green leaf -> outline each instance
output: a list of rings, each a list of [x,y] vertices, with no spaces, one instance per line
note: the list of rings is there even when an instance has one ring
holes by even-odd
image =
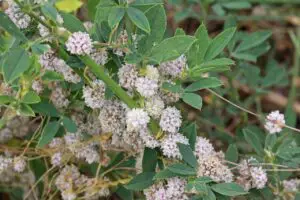
[[[133,200],[133,191],[128,190],[122,186],[121,186],[116,190],[116,194],[121,198],[123,199],[121,200]]]
[[[13,49],[8,53],[7,57],[4,61],[3,68],[3,73],[5,81],[9,83],[13,82],[16,79],[22,75],[30,66],[30,59],[27,53],[24,49],[18,48],[17,49]]]
[[[249,2],[245,1],[235,1],[237,2],[232,2],[222,3],[222,6],[228,9],[236,10],[243,9],[247,9],[251,8],[251,4]]]
[[[162,88],[171,92],[176,93],[180,93],[182,92],[182,88],[181,85],[177,85],[169,82],[165,82],[162,84]]]
[[[29,105],[21,103],[19,106],[19,107],[17,111],[20,115],[26,116],[30,116],[34,117],[35,115],[34,111],[32,109]]]
[[[65,28],[71,32],[76,32],[80,31],[82,32],[86,32],[86,30],[81,21],[73,15],[68,13],[62,12],[60,13],[62,17],[64,22],[63,25]]]
[[[132,1],[134,2],[129,5],[133,6],[152,6],[160,4],[161,4],[165,3],[161,0],[134,0],[136,1]]]
[[[46,3],[41,6],[41,10],[44,15],[49,18],[53,21],[56,22],[57,20],[58,13],[56,9],[53,5],[49,3]]]
[[[181,144],[183,143],[179,143],[176,145],[178,145],[180,152],[184,161],[188,164],[194,168],[198,167],[197,166],[197,160],[192,150],[189,145]]]
[[[184,135],[189,139],[189,143],[191,148],[194,152],[195,148],[195,146],[197,135],[197,127],[196,123],[192,123],[190,124],[183,129],[182,132],[186,134]]]
[[[42,80],[45,81],[63,81],[64,79],[63,75],[60,74],[56,72],[52,71],[46,71],[42,77]]]
[[[26,104],[35,104],[40,102],[41,100],[37,93],[33,92],[34,91],[30,91],[26,93],[23,97],[21,101]]]
[[[76,133],[77,129],[76,123],[72,120],[69,118],[65,116],[63,116],[62,121],[63,126],[64,126],[67,131],[72,133]]]
[[[238,160],[238,150],[235,144],[230,144],[227,150],[225,155],[225,159],[229,161],[234,162],[236,163]]]
[[[212,186],[211,185],[212,190],[213,190],[218,193],[227,196],[232,196],[230,197],[236,196],[243,195],[247,194],[242,187],[235,183],[219,183],[221,184],[216,184]]]
[[[155,180],[165,179],[174,177],[178,176],[178,174],[171,171],[167,169],[166,169],[159,171],[154,177]]]
[[[269,134],[266,136],[265,143],[265,148],[269,149],[270,151],[276,143],[277,139],[277,138],[276,134]]]
[[[147,52],[151,51],[153,45],[159,43],[163,38],[166,28],[166,15],[164,7],[161,5],[157,5],[146,11],[145,14],[149,22],[150,26],[151,32],[143,37],[138,42],[138,52],[143,55]],[[143,34],[142,31],[138,30],[137,33],[139,35]]]
[[[207,61],[211,60],[220,54],[230,41],[234,35],[236,28],[229,28],[225,30],[213,39],[209,46],[205,55],[205,60]]]
[[[211,189],[209,188],[208,187],[208,191],[207,195],[206,195],[201,199],[204,200],[216,200],[217,199],[215,195]]]
[[[157,151],[156,153],[155,149],[147,148],[147,146],[144,150],[144,152],[142,164],[143,172],[155,172],[156,167],[157,163]]]
[[[130,7],[127,9],[127,13],[132,22],[139,28],[148,33],[150,33],[150,25],[147,18],[143,12],[136,8]]]
[[[226,66],[230,65],[234,65],[236,63],[232,60],[227,58],[220,58],[216,59],[202,63],[200,66],[200,68],[218,67]]]
[[[168,167],[167,169],[174,173],[181,175],[192,175],[190,176],[196,175],[196,172],[194,168],[190,167],[187,165],[179,163],[175,163],[177,164],[174,164]]]
[[[15,98],[11,96],[5,95],[0,95],[0,105],[2,105],[14,102],[15,100]]]
[[[41,101],[40,103],[36,104],[34,104],[31,106],[35,112],[40,113],[40,114],[52,117],[58,117],[59,115],[58,111],[57,110],[53,105],[54,104],[51,104],[45,101]]]
[[[190,36],[175,36],[164,40],[159,44],[153,47],[153,48],[149,56],[151,61],[158,63],[176,59],[177,58],[189,50],[189,49],[195,41],[195,38]]]
[[[202,100],[201,96],[193,93],[184,93],[182,96],[182,100],[189,105],[195,108],[200,110],[202,107]]]
[[[253,148],[256,152],[256,153],[260,155],[264,155],[264,150],[259,139],[254,132],[253,133],[250,129],[246,128],[244,130],[243,128],[243,133],[246,140]]]
[[[113,28],[118,24],[119,24],[122,19],[123,18],[125,13],[125,9],[123,8],[117,7],[113,7],[115,8],[112,8],[108,17],[108,23],[111,28]]]
[[[44,128],[41,136],[39,141],[37,145],[37,147],[41,148],[43,147],[50,142],[51,142],[51,141],[55,136],[58,131],[58,130],[60,126],[59,122],[57,121],[51,121],[53,122],[48,122]]]
[[[272,34],[272,32],[270,31],[257,31],[259,32],[255,32],[244,38],[240,45],[239,45],[235,51],[235,52],[239,52],[248,50],[254,47],[258,46],[267,40]]]
[[[238,53],[234,52],[230,55],[233,57],[237,59],[244,60],[248,61],[255,62],[257,61],[257,57],[254,55],[247,53]]]
[[[215,88],[220,86],[223,85],[221,81],[218,79],[214,77],[211,77],[207,78],[202,78],[193,83],[183,90],[186,92],[194,92],[202,89],[209,88]]]
[[[208,32],[204,24],[202,23],[197,30],[195,34],[195,36],[197,39],[197,41],[193,44],[188,53],[187,56],[189,63],[192,68],[195,66],[200,65],[203,61],[207,50],[210,43],[210,39],[208,33]]]
[[[91,20],[94,20],[97,8],[98,3],[102,0],[89,0],[88,2],[87,0],[88,15]]]
[[[31,46],[31,49],[34,54],[41,55],[46,52],[50,49],[50,46],[45,44],[35,44]]]
[[[4,29],[10,34],[16,38],[21,40],[22,41],[27,41],[27,39],[26,37],[15,24],[11,20],[4,12],[0,11],[0,26]]]
[[[155,173],[153,172],[143,172],[134,177],[126,186],[125,184],[125,188],[130,189],[128,190],[140,191],[147,188],[153,184],[154,183],[153,178],[155,175]]]

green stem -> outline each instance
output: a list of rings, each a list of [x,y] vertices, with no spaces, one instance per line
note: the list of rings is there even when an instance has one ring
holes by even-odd
[[[131,98],[117,83],[106,74],[103,68],[103,67],[98,66],[89,56],[80,56],[80,58],[85,65],[87,65],[90,70],[100,79],[114,92],[116,96],[120,98],[123,102],[127,104],[129,108],[133,108],[137,107],[137,105],[135,101],[131,99]]]

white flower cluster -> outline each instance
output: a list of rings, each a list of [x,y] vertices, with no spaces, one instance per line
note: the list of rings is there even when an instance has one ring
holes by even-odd
[[[133,109],[129,111],[128,111],[126,115],[126,119],[127,129],[129,131],[139,131],[143,129],[146,129],[148,122],[149,124],[150,118],[147,113],[142,109]]]
[[[13,0],[9,0],[8,3],[9,7],[5,10],[5,12],[12,21],[13,22],[15,23],[18,28],[23,29],[27,28],[29,25],[31,20],[30,16],[22,12],[20,8]]]
[[[55,54],[51,49],[40,56],[39,61],[39,62],[44,69],[46,70],[55,71],[63,75],[65,80],[68,82],[75,83],[79,83],[81,80],[80,76],[75,73],[73,69],[66,64],[64,60],[57,58]]]
[[[108,54],[106,50],[104,49],[97,49],[93,48],[90,54],[91,58],[99,65],[103,65],[107,63],[108,59]]]
[[[161,182],[158,183],[153,185],[149,188],[144,190],[144,193],[146,197],[146,200],[187,200],[189,199],[187,195],[184,192],[186,184],[187,184],[185,180],[180,178],[175,177],[173,178],[167,179],[167,183],[165,185]]]
[[[30,129],[28,126],[29,118],[27,117],[23,117],[17,116],[15,117],[14,117],[5,123],[5,124],[0,131],[0,143],[5,143],[10,140],[14,137],[21,138],[25,137],[30,131]]]
[[[26,167],[26,161],[24,157],[22,156],[18,156],[20,157],[14,157],[13,162],[13,167],[14,171],[19,172],[19,173],[24,171]]]
[[[88,142],[84,141],[80,134],[78,133],[67,133],[64,137],[63,139],[59,138],[54,138],[49,145],[49,147],[53,149],[53,154],[51,158],[51,162],[54,166],[58,166],[62,164],[63,164],[64,161],[66,156],[73,155],[78,159],[83,160],[90,164],[99,161],[100,156],[98,152],[96,143]]]
[[[86,105],[93,109],[97,108],[101,108],[104,104],[105,100],[105,85],[103,81],[99,80],[94,80],[91,84],[91,86],[87,86],[83,87],[83,96]]]
[[[11,169],[11,168],[16,172],[20,173],[24,171],[26,167],[26,162],[24,157],[20,156],[19,156],[12,158],[5,156],[0,155],[0,174],[6,171]]]
[[[272,112],[268,115],[267,115],[266,119],[265,126],[264,126],[267,131],[271,134],[273,134],[281,132],[283,127],[284,127],[285,123],[284,115],[282,114],[277,110]]]
[[[136,81],[138,77],[138,72],[135,66],[136,65],[129,64],[125,64],[119,69],[118,74],[119,82],[121,86],[130,91],[132,91],[134,89]]]
[[[295,192],[299,191],[300,181],[299,179],[292,179],[288,180],[284,180],[282,183],[284,188],[284,191],[289,192]]]
[[[163,131],[165,131],[171,133],[176,133],[179,129],[181,125],[182,122],[181,117],[182,119],[180,112],[177,108],[173,107],[167,107],[167,108],[163,110],[161,116],[159,124]]]
[[[136,80],[135,85],[136,89],[142,96],[147,98],[151,97],[156,94],[158,89],[158,85],[157,81],[149,79],[149,78],[144,77],[140,77]]]
[[[6,170],[12,165],[13,161],[13,159],[11,159],[11,158],[0,155],[0,173],[1,173]]]
[[[34,80],[32,83],[32,88],[35,92],[39,94],[43,92],[44,88],[42,81],[43,80]]]
[[[264,188],[268,180],[267,173],[261,168],[263,167],[252,165],[254,164],[258,164],[257,160],[252,158],[247,160],[242,160],[239,165],[239,174],[240,174],[237,178],[237,182],[244,187],[245,190],[247,191],[253,188],[261,189]]]
[[[70,103],[65,92],[60,86],[56,85],[53,89],[50,96],[50,99],[56,108],[60,109],[68,107],[69,103]]]
[[[233,180],[233,175],[229,168],[223,163],[224,161],[224,154],[221,152],[216,152],[213,147],[211,143],[206,139],[198,136],[196,139],[195,150],[194,154],[195,152],[196,157],[198,160],[198,166],[197,175],[198,177],[207,176],[211,177],[214,181],[219,182],[232,182]]]
[[[66,165],[60,172],[60,173],[56,179],[55,182],[56,187],[61,191],[62,199],[65,200],[73,200],[77,198],[78,197],[80,197],[84,199],[89,200],[97,199],[101,197],[105,197],[109,195],[110,193],[109,189],[105,187],[103,187],[104,183],[106,183],[110,180],[105,177],[103,178],[105,179],[96,180],[92,178],[88,178],[87,176],[81,174],[76,166],[72,165]],[[94,181],[100,181],[98,182],[103,184],[98,184]]]
[[[169,158],[180,159],[182,159],[182,155],[180,153],[179,149],[177,145],[177,143],[180,143],[188,145],[188,140],[186,137],[179,133],[170,133],[172,134],[168,134],[162,141],[161,144],[161,148],[164,155]]]
[[[183,55],[174,60],[163,63],[159,66],[159,70],[163,75],[167,76],[171,76],[173,78],[179,78],[187,67],[186,62],[186,57]]]
[[[92,41],[88,33],[82,32],[74,32],[68,39],[66,43],[67,50],[72,54],[79,55],[89,55],[92,51],[93,48]]]

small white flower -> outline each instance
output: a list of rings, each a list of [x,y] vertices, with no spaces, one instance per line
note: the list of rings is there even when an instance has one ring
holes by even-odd
[[[163,131],[169,132],[172,133],[176,133],[179,129],[181,125],[182,121],[181,118],[182,118],[179,110],[174,107],[167,107],[167,108],[163,110],[161,117],[160,122],[159,124]]]
[[[1,173],[6,170],[12,165],[13,161],[13,159],[6,157],[0,155],[0,173]]]
[[[147,125],[150,121],[150,117],[148,116],[147,112],[146,112],[142,109],[135,108],[127,112],[126,117],[126,122],[128,131],[138,131],[142,129],[145,129]]]
[[[121,65],[123,66],[119,69],[118,74],[119,82],[121,86],[131,91],[132,90],[134,89],[136,81],[138,77],[138,72],[135,67],[134,65],[130,64],[124,64],[126,65]]]
[[[203,159],[203,158],[211,156],[216,153],[213,146],[212,145],[209,141],[208,139],[201,137],[198,136],[196,140],[195,147],[195,155],[196,155],[198,159]]]
[[[71,191],[64,191],[60,194],[62,195],[62,199],[65,200],[75,200],[77,196],[76,193],[75,193]]]
[[[108,54],[106,50],[104,49],[96,49],[94,48],[91,53],[90,55],[93,60],[99,65],[103,65],[107,63],[108,59]]]
[[[180,159],[182,159],[182,157],[180,153],[179,149],[177,145],[177,143],[180,143],[188,145],[188,140],[186,137],[179,133],[174,133],[176,134],[170,134],[165,137],[162,141],[161,143],[161,147],[163,154],[164,155],[169,158]]]
[[[145,76],[150,79],[158,82],[159,80],[159,72],[157,68],[152,65],[147,65],[146,70],[146,74]]]
[[[266,118],[265,126],[264,126],[267,131],[269,131],[270,134],[278,133],[282,131],[282,129],[285,125],[285,122],[284,115],[279,113],[279,111],[274,111],[270,113]]]
[[[20,8],[14,1],[10,0],[8,2],[9,6],[5,11],[5,12],[11,20],[15,23],[18,28],[23,29],[27,28],[29,25],[31,20],[30,16],[22,12]]]
[[[148,129],[142,129],[140,132],[140,136],[145,146],[149,148],[153,149],[160,146],[160,145],[159,141],[155,139],[153,135],[152,136]]]
[[[23,172],[25,170],[26,166],[26,162],[24,158],[25,157],[18,156],[20,157],[15,157],[13,161],[13,167],[14,171],[19,172]]]
[[[186,57],[183,55],[181,56],[175,60],[166,62],[161,64],[159,67],[160,72],[164,75],[173,77],[174,78],[180,77],[182,73],[186,68]]]
[[[55,87],[52,91],[50,97],[50,99],[54,105],[56,107],[61,109],[62,108],[66,108],[69,104],[70,103],[65,94],[62,88],[60,87]]]
[[[92,51],[92,41],[88,33],[82,32],[75,32],[69,37],[66,43],[67,50],[72,54],[79,55],[83,55],[90,54]]]
[[[254,188],[260,189],[264,188],[268,180],[267,175],[265,171],[265,170],[262,169],[262,167],[252,167],[250,168],[250,172],[252,179],[252,183]]]
[[[99,80],[96,80],[92,82],[92,86],[91,87],[89,86],[83,87],[83,97],[87,106],[94,109],[97,108],[101,108],[103,105],[105,101],[105,85],[103,81]]]
[[[164,108],[164,103],[162,99],[158,96],[155,96],[149,99],[146,99],[145,106],[146,111],[148,112],[150,116],[156,119],[158,119],[160,116]]]
[[[34,80],[32,83],[32,88],[36,93],[40,94],[44,89],[43,84],[41,80]]]
[[[284,190],[288,192],[297,192],[300,184],[300,180],[298,179],[291,179],[289,180],[284,180],[283,183]]]
[[[148,98],[156,94],[158,89],[158,85],[157,81],[152,80],[147,78],[141,77],[137,79],[135,85],[138,92],[144,97]]]
[[[58,152],[54,154],[51,156],[51,164],[54,166],[60,166],[62,163],[62,153],[60,152]]]
[[[105,134],[110,132],[114,135],[115,134],[120,136],[125,131],[126,127],[126,115],[125,110],[121,103],[117,101],[106,101],[103,107],[100,112],[99,118],[101,125],[102,130]]]

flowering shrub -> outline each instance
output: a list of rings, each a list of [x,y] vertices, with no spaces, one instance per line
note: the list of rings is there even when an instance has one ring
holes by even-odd
[[[235,64],[253,62],[268,51],[270,32],[266,31],[243,37],[244,33],[227,23],[223,31],[214,37],[210,37],[204,23],[199,27],[193,36],[187,35],[179,28],[173,37],[165,38],[166,16],[163,1],[157,0],[116,1],[112,0],[91,1],[89,8],[89,21],[83,22],[73,15],[56,9],[62,6],[52,1],[33,1],[7,0],[3,9],[0,13],[1,34],[0,38],[1,88],[0,104],[2,113],[0,134],[1,150],[0,163],[1,183],[6,187],[17,188],[10,193],[19,195],[18,199],[96,199],[117,196],[121,199],[172,200],[197,199],[228,199],[238,196],[253,199],[293,198],[297,193],[300,182],[291,172],[296,171],[299,164],[299,148],[292,135],[300,130],[286,125],[285,116],[278,111],[272,112],[265,117],[244,108],[219,95],[219,89],[223,84],[220,78],[220,73],[230,70]],[[231,138],[230,143],[227,148],[219,148],[203,135],[194,118],[189,118],[188,109],[201,112],[203,104],[200,90],[205,90],[238,109],[243,110],[244,114],[258,118],[261,123],[256,126],[239,127],[239,135]]]

